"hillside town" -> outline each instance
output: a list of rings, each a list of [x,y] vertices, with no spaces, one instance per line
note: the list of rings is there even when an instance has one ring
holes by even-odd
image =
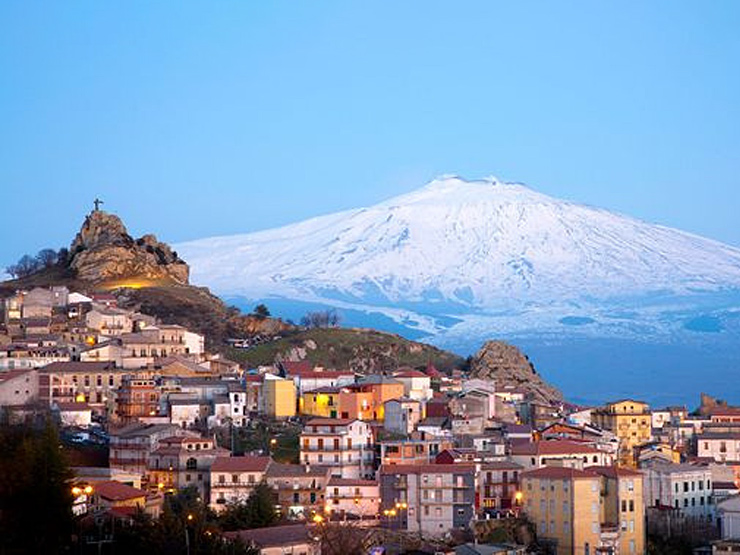
[[[431,361],[421,367],[398,367],[378,373],[321,365],[305,360],[282,359],[253,368],[206,349],[204,335],[121,306],[112,293],[86,294],[60,285],[19,290],[2,301],[0,335],[0,406],[3,426],[53,421],[75,476],[68,483],[75,520],[93,517],[97,523],[118,523],[79,540],[78,549],[114,550],[117,534],[142,513],[158,519],[169,499],[191,491],[211,515],[227,514],[267,490],[275,516],[271,526],[212,532],[239,539],[260,554],[327,554],[342,541],[326,534],[354,534],[365,543],[343,552],[481,554],[644,554],[678,539],[697,553],[728,554],[740,551],[740,410],[703,395],[698,412],[682,406],[652,407],[638,399],[616,399],[602,406],[576,406],[554,396],[548,398],[524,382],[517,386],[471,375],[463,369],[441,373]],[[191,542],[189,513],[184,523],[189,553]]]

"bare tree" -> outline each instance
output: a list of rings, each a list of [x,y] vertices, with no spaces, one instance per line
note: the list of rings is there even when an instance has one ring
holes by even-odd
[[[56,251],[52,249],[46,248],[39,251],[36,257],[36,259],[39,265],[44,268],[49,268],[53,266],[57,263],[58,256]]]

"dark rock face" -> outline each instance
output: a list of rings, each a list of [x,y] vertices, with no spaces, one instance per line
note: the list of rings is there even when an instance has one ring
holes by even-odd
[[[512,386],[530,393],[535,401],[546,403],[557,403],[562,401],[562,395],[560,391],[548,384],[540,377],[527,357],[517,347],[501,341],[489,341],[472,357],[470,369],[470,377],[494,381],[497,387]]]
[[[80,231],[75,238],[70,248],[70,266],[76,273],[78,279],[96,283],[112,280],[132,278],[173,281],[180,284],[187,284],[189,279],[189,266],[166,244],[158,241],[154,235],[149,234],[135,240],[130,236],[119,217],[102,211],[96,210],[88,215]]]

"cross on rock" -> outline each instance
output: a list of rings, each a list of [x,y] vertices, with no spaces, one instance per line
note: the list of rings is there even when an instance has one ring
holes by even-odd
[[[105,202],[96,197],[95,201],[94,199],[94,204],[95,208],[94,209],[95,211],[99,211],[99,205],[104,203]]]

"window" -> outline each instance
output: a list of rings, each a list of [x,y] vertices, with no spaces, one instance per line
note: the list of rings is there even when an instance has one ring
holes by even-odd
[[[294,504],[298,504],[299,502],[299,494],[298,492],[294,492],[293,495],[293,500]]]
[[[253,474],[249,474],[248,477],[248,483],[250,484],[254,484],[255,482],[255,475]]]
[[[196,459],[191,457],[192,458],[187,459],[186,464],[186,469],[189,470],[195,470],[197,467],[197,461]]]
[[[441,518],[442,514],[442,510],[440,507],[436,507],[435,510],[435,517],[440,518]]]
[[[632,500],[629,500],[629,510],[630,512],[634,512],[634,500],[630,499]]]
[[[239,478],[238,474],[233,474],[232,477],[232,483],[238,483],[239,479]]]
[[[220,476],[219,474],[218,480],[219,484],[224,484],[225,482],[225,475],[221,474]]]
[[[621,510],[622,512],[626,512],[627,510],[627,503],[625,499],[621,500]]]
[[[424,506],[424,516],[429,516],[430,514],[430,510],[429,506]]]

